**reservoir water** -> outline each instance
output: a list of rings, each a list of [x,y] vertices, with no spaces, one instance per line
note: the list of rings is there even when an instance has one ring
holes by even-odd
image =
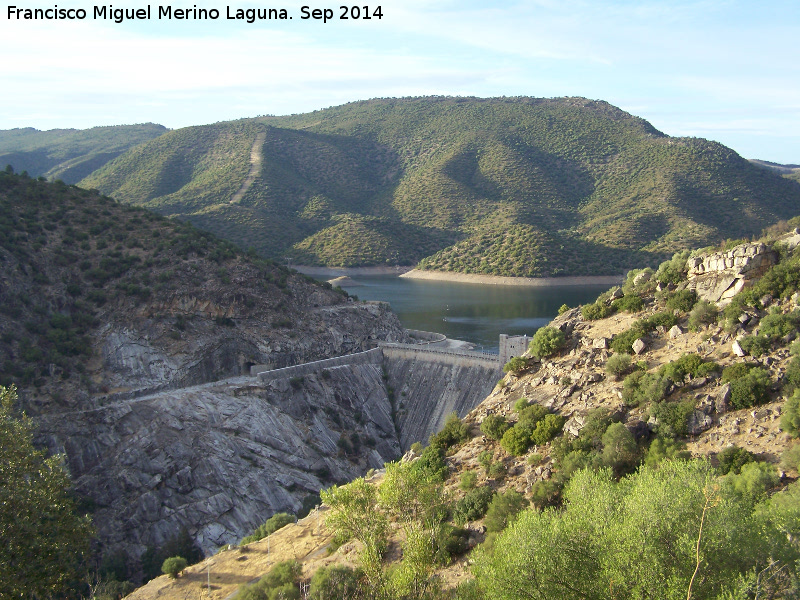
[[[608,284],[577,286],[532,287],[420,280],[401,278],[394,275],[367,276],[349,275],[356,285],[342,286],[346,291],[362,300],[379,300],[389,302],[406,328],[440,332],[451,338],[468,341],[476,345],[476,350],[497,352],[499,333],[512,335],[531,334],[555,317],[562,303],[572,307],[592,301],[601,293],[609,288]]]

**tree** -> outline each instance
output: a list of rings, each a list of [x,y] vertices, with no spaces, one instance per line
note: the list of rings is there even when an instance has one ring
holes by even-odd
[[[89,550],[92,531],[89,519],[76,515],[74,502],[69,492],[71,484],[61,456],[48,456],[33,447],[33,424],[24,414],[19,417],[14,416],[13,406],[17,396],[15,387],[6,388],[0,385],[0,566],[0,589],[6,597],[48,597],[56,595],[67,595],[79,588],[86,572],[83,561]]]
[[[550,356],[559,351],[565,345],[565,334],[556,327],[543,327],[537,330],[529,346],[531,353],[538,358],[542,358]]]
[[[178,577],[179,573],[185,569],[188,565],[187,560],[179,556],[173,556],[175,557],[170,557],[164,560],[161,569],[163,573],[169,575],[170,578],[174,579]]]

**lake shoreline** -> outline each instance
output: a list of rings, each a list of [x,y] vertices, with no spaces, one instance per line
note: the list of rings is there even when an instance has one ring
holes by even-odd
[[[467,283],[537,287],[575,286],[598,285],[618,285],[623,283],[623,276],[574,276],[539,278],[519,277],[511,277],[436,271],[425,271],[413,269],[398,276],[404,278],[422,280],[445,281]]]
[[[324,267],[299,265],[292,268],[303,274],[315,277],[324,277],[330,279],[355,276],[370,276],[393,275],[403,278],[434,281],[442,281],[488,285],[502,285],[536,287],[577,286],[594,285],[618,285],[623,283],[623,276],[573,276],[540,278],[500,276],[437,271],[429,271],[417,270],[410,266],[334,267]]]

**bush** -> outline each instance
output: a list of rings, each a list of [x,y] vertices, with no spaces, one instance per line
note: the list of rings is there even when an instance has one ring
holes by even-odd
[[[622,353],[633,354],[632,343],[638,338],[642,337],[655,330],[657,327],[662,326],[668,329],[677,323],[677,318],[674,314],[666,312],[659,312],[649,317],[637,320],[628,331],[622,332],[613,338],[611,345],[612,350],[616,353]]]
[[[731,473],[726,476],[725,483],[736,493],[743,498],[755,503],[764,499],[769,491],[775,488],[780,483],[774,466],[763,462],[751,462],[743,465],[739,474]]]
[[[750,355],[754,357],[758,357],[770,351],[772,343],[770,337],[759,335],[747,335],[738,340],[742,349]]]
[[[602,461],[604,465],[612,468],[617,476],[630,471],[638,464],[639,456],[639,449],[633,436],[623,423],[612,423],[605,432],[602,437],[603,450],[602,455]]]
[[[251,535],[247,536],[240,541],[240,545],[242,545],[261,540],[288,524],[296,522],[295,516],[288,513],[276,513],[263,524],[258,527]]]
[[[692,353],[685,353],[677,360],[662,366],[659,370],[659,375],[668,377],[674,382],[682,382],[688,374],[694,378],[707,376],[714,372],[719,370],[719,366],[714,361],[704,361],[699,355]]]
[[[359,589],[359,582],[363,575],[360,569],[354,570],[346,566],[334,565],[328,567],[322,567],[316,571],[310,582],[309,595],[309,600],[349,600],[358,596]]]
[[[623,383],[623,399],[628,406],[638,406],[647,402],[656,402],[661,400],[666,397],[671,385],[669,377],[637,370],[626,377]]]
[[[548,357],[559,351],[565,344],[565,336],[563,332],[556,328],[547,326],[538,329],[534,335],[529,347],[532,354],[538,358]]]
[[[653,403],[650,409],[650,416],[656,419],[658,423],[656,429],[658,435],[670,437],[687,435],[688,431],[688,421],[695,408],[694,401],[690,399],[678,402],[671,402],[663,401]]]
[[[459,484],[459,488],[462,490],[467,491],[475,488],[477,481],[477,474],[473,471],[464,471],[460,477]]]
[[[532,443],[529,434],[520,427],[514,426],[506,431],[501,440],[501,446],[510,454],[517,456],[525,454]]]
[[[499,532],[505,529],[510,522],[529,504],[523,495],[513,490],[510,490],[502,494],[496,494],[489,505],[486,515],[485,524],[488,532]]]
[[[506,431],[512,426],[506,421],[505,417],[496,415],[488,415],[481,424],[480,428],[482,433],[492,440],[501,440]]]
[[[736,410],[747,408],[765,403],[769,401],[768,391],[770,383],[769,373],[761,367],[753,367],[742,377],[731,381],[731,389],[730,404]]]
[[[800,311],[796,310],[786,315],[776,312],[770,313],[761,320],[759,328],[759,333],[773,340],[777,340],[791,333],[796,332],[800,324]]]
[[[175,579],[188,565],[187,561],[184,557],[176,556],[165,559],[162,565],[161,569],[163,573],[168,575],[170,578]]]
[[[708,301],[700,299],[694,306],[690,312],[687,324],[690,330],[695,331],[699,330],[703,326],[712,324],[717,321],[719,312],[716,305]]]
[[[454,411],[448,417],[442,429],[437,433],[430,436],[429,445],[441,448],[445,452],[454,446],[468,439],[468,428],[457,415]]]
[[[632,360],[630,354],[614,354],[606,361],[605,369],[606,373],[613,376],[617,380],[630,371]]]
[[[559,316],[569,311],[570,307],[566,304],[562,304],[559,308],[558,310],[558,314]]]
[[[666,284],[671,283],[676,284],[685,279],[687,271],[686,264],[691,251],[686,250],[675,253],[671,259],[660,264],[654,278],[660,282]]]
[[[478,463],[483,467],[485,472],[488,473],[493,461],[493,455],[491,451],[485,450],[480,453],[478,457]]]
[[[468,522],[478,520],[484,516],[494,495],[493,490],[487,486],[481,486],[470,491],[461,499],[457,501],[453,510],[453,519],[456,524],[462,525]]]
[[[263,577],[257,583],[247,586],[241,586],[236,596],[237,600],[297,600],[301,597],[298,585],[303,566],[297,561],[291,560],[278,563]]]
[[[730,473],[739,474],[743,466],[748,463],[756,461],[756,456],[752,453],[743,448],[732,445],[727,447],[717,454],[717,458],[719,462],[719,470],[724,475]]]
[[[696,303],[697,301],[697,293],[693,290],[679,290],[667,296],[665,305],[668,310],[678,310],[682,312],[690,312]]]
[[[623,311],[631,313],[639,312],[643,309],[644,305],[643,299],[638,294],[627,294],[623,297],[612,302],[612,309],[619,311]]]
[[[501,461],[494,461],[489,467],[488,472],[488,476],[496,480],[501,480],[506,476],[507,470],[505,464]]]
[[[556,506],[560,501],[562,486],[559,482],[553,479],[547,480],[539,480],[532,486],[531,495],[531,501],[538,509],[543,509],[549,506]]]
[[[528,368],[528,362],[525,358],[521,357],[513,357],[504,365],[503,370],[505,373],[512,372],[516,374]]]
[[[547,414],[544,418],[539,421],[530,436],[531,443],[538,445],[544,445],[555,437],[562,430],[565,420],[563,416],[555,414]]]
[[[680,459],[687,460],[691,458],[691,453],[686,450],[686,444],[678,440],[662,436],[658,436],[652,442],[645,456],[644,464],[648,467],[653,467],[665,460],[671,460]]]
[[[584,320],[591,321],[606,318],[614,313],[614,308],[603,303],[594,303],[581,306],[581,314]]]
[[[781,427],[786,433],[792,437],[800,437],[800,390],[795,390],[794,394],[784,403],[781,421]]]
[[[782,455],[781,463],[781,467],[788,470],[800,471],[800,444],[794,444],[785,450]]]

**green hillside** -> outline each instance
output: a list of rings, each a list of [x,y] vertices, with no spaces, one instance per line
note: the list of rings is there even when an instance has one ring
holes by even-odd
[[[701,246],[726,238],[751,236],[773,222],[800,214],[800,185],[745,160],[721,144],[700,139],[667,137],[646,122],[606,103],[577,98],[541,99],[428,97],[363,101],[301,115],[261,118],[172,131],[119,157],[81,182],[119,199],[185,219],[271,257],[290,257],[298,263],[342,266],[419,263],[419,268],[515,276],[618,274],[624,269],[658,262],[677,249]]]
[[[168,130],[160,125],[148,123],[139,125],[99,127],[84,130],[60,129],[41,131],[31,128],[0,130],[0,167],[10,164],[18,172],[26,171],[32,176],[44,176],[51,179],[60,179],[70,184],[76,183],[132,147],[161,135]]]

